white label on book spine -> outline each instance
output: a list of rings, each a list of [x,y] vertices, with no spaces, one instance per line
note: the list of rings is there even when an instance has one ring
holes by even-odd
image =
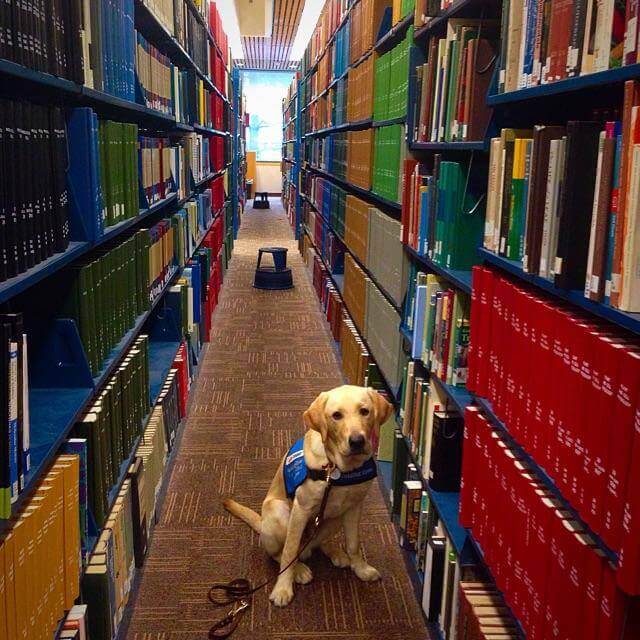
[[[611,291],[610,292],[616,293],[620,293],[620,274],[612,274],[611,279],[611,283],[610,281],[611,287],[610,286]]]
[[[562,273],[562,267],[563,261],[562,257],[556,256],[554,266],[554,274],[558,274]]]
[[[626,26],[624,42],[624,55],[634,53],[636,46],[637,18],[637,17],[637,15],[629,19]]]

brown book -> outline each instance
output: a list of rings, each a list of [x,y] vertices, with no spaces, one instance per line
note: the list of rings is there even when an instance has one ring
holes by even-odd
[[[491,117],[492,109],[486,104],[489,87],[493,74],[493,69],[497,59],[495,42],[485,39],[476,39],[469,41],[468,46],[471,50],[472,61],[471,66],[470,85],[468,89],[469,116],[464,120],[468,123],[468,127],[464,134],[464,139],[472,141],[483,140]]]
[[[602,301],[604,297],[604,281],[605,261],[610,204],[616,141],[614,137],[607,137],[606,132],[602,132],[600,139],[600,155],[596,188],[597,197],[594,201],[594,206],[592,215],[590,243],[585,282],[585,296],[596,301]]]
[[[544,217],[550,144],[552,139],[561,139],[565,134],[565,128],[560,126],[535,125],[533,136],[533,148],[531,166],[532,167],[527,205],[526,218],[525,248],[523,260],[523,271],[538,274],[539,270],[541,249],[542,233],[544,222]]]
[[[427,63],[426,78],[423,76],[424,89],[422,93],[423,99],[420,118],[419,141],[429,141],[431,132],[430,127],[432,112],[432,108],[433,96],[435,85],[437,66],[438,38],[434,37],[430,39]]]

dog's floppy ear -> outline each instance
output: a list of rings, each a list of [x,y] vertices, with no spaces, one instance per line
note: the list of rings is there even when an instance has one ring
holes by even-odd
[[[393,410],[393,405],[386,400],[381,394],[372,388],[367,388],[369,395],[374,405],[377,425],[381,425],[388,420]]]
[[[328,392],[322,392],[317,397],[303,414],[303,418],[305,425],[308,429],[312,429],[318,431],[321,435],[323,442],[326,440],[327,432],[327,423],[325,418],[324,411],[328,396]]]

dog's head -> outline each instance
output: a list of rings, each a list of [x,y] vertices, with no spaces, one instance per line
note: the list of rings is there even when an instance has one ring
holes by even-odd
[[[348,385],[344,385],[320,394],[313,402],[303,416],[306,427],[320,432],[329,459],[344,470],[358,467],[373,454],[379,433],[380,425],[388,419],[393,409],[392,405],[374,389]]]

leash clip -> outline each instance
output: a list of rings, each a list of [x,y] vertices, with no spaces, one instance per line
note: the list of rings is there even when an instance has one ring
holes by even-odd
[[[245,600],[240,600],[235,602],[233,608],[229,612],[228,617],[229,615],[232,619],[245,610],[250,606],[249,601]]]

